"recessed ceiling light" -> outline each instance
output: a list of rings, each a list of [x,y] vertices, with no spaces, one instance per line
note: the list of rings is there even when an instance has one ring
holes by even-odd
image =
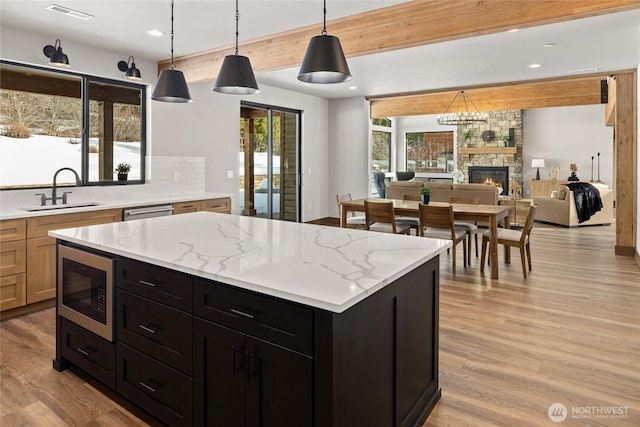
[[[71,9],[67,7],[54,4],[49,4],[45,9],[65,14],[65,15],[73,17],[84,20],[91,20],[94,16],[89,14]]]
[[[528,68],[533,69],[539,68],[543,66],[543,64],[536,63],[532,63],[527,66]]]
[[[507,30],[508,33],[513,33],[519,31],[519,29],[518,28],[515,28]]]
[[[151,36],[156,37],[160,37],[166,34],[162,31],[154,29],[149,29],[151,30],[146,30],[145,33]]]
[[[357,88],[357,86],[349,86],[348,88],[351,90],[356,90]]]
[[[593,68],[580,69],[572,70],[568,71],[568,74],[587,73],[591,72],[595,72],[599,70],[600,69],[595,67]]]
[[[546,43],[542,46],[546,48],[554,47],[557,44],[555,43]]]

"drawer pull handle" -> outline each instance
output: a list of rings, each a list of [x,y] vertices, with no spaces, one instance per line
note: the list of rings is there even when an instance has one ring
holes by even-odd
[[[157,389],[152,387],[149,385],[141,381],[138,383],[143,387],[152,392],[155,393]]]
[[[235,309],[230,309],[231,312],[239,315],[245,317],[252,319],[254,319],[254,315],[249,314]]]
[[[87,348],[86,349],[76,348],[76,351],[87,357],[92,353],[91,349]]]
[[[139,280],[139,283],[146,286],[152,287],[156,287],[156,284],[146,281],[142,280]]]
[[[150,326],[146,326],[141,324],[139,324],[139,328],[143,329],[143,330],[152,334],[154,334],[156,333],[158,329],[156,327],[155,329]]]

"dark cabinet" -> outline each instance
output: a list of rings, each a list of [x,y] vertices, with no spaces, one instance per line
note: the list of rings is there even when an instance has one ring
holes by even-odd
[[[116,389],[118,393],[147,411],[165,423],[172,426],[192,426],[192,401],[193,392],[192,379],[178,371],[132,348],[121,342],[116,342]]]
[[[61,355],[68,361],[79,367],[112,389],[115,389],[115,347],[112,343],[96,335],[68,320],[64,318],[59,318],[60,329],[58,332],[58,340],[60,341]]]
[[[441,395],[438,383],[438,303],[439,261],[436,257],[375,291],[343,312],[337,313],[151,265],[122,258],[116,260],[115,343],[109,342],[58,316],[57,346],[55,366],[61,370],[72,362],[169,426],[278,427],[354,427],[421,426]]]
[[[313,388],[312,373],[313,365],[311,357],[215,323],[195,317],[194,325],[194,394],[203,397],[194,402],[194,415],[195,425],[240,427],[247,426],[263,427],[291,425],[300,426],[313,426]]]

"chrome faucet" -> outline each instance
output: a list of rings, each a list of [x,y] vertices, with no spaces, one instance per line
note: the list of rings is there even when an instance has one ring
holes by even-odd
[[[53,205],[56,205],[58,199],[62,199],[62,204],[66,204],[67,199],[66,194],[70,192],[65,192],[62,197],[57,197],[57,177],[60,172],[67,170],[73,172],[75,176],[76,180],[76,186],[80,185],[81,181],[79,176],[77,172],[73,169],[68,167],[63,167],[56,171],[53,177],[52,194],[51,200]]]

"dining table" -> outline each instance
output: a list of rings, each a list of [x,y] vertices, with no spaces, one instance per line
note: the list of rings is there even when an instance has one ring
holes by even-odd
[[[488,222],[490,231],[489,252],[489,256],[491,272],[491,279],[499,279],[498,264],[498,256],[497,227],[499,222],[502,222],[504,228],[510,228],[510,221],[508,220],[511,208],[505,205],[464,204],[460,203],[430,202],[429,205],[444,206],[450,205],[453,207],[454,219],[457,221],[480,222]],[[365,200],[376,201],[393,201],[394,215],[408,217],[419,217],[419,201],[394,199],[367,198],[344,201],[340,202],[340,227],[347,227],[347,216],[349,212],[365,212],[364,203]],[[510,251],[508,246],[504,247],[504,256],[506,264],[510,262]]]

